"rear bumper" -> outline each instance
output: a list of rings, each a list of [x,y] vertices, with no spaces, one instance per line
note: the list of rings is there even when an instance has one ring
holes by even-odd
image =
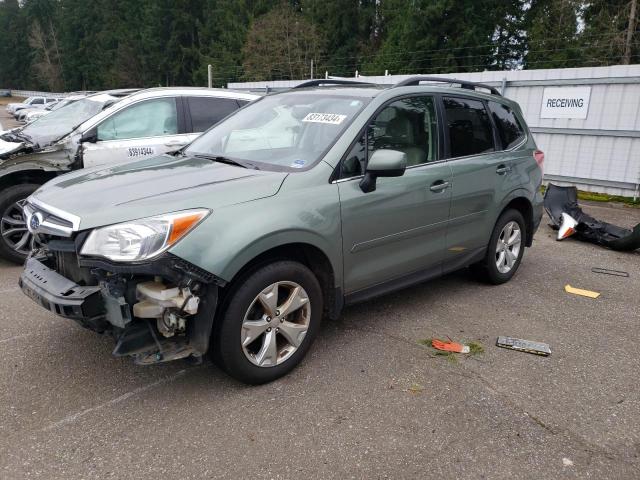
[[[83,326],[92,327],[92,323],[97,330],[104,319],[106,312],[104,303],[99,286],[81,286],[66,278],[46,266],[35,258],[28,258],[23,271],[19,280],[19,285],[23,292],[34,301],[43,307],[60,316],[80,322]]]

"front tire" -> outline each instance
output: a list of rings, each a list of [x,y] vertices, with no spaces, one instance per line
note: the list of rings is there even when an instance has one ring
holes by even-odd
[[[288,373],[299,364],[315,338],[319,328],[323,312],[321,287],[313,273],[302,264],[291,261],[278,261],[259,268],[244,278],[232,289],[219,317],[213,347],[217,350],[212,353],[225,372],[236,379],[249,384],[263,384],[274,380]]]
[[[2,191],[0,195],[0,257],[17,264],[22,264],[32,249],[37,246],[38,242],[37,236],[33,235],[28,231],[23,211],[24,201],[41,185],[33,184],[22,184],[9,187]]]
[[[496,285],[502,284],[510,280],[516,273],[523,257],[527,235],[525,222],[521,213],[513,208],[502,213],[495,225],[489,243],[485,257],[482,261],[471,266],[473,273],[482,281]]]

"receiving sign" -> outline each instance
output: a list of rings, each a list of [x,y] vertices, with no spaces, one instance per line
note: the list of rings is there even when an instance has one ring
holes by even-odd
[[[586,119],[589,106],[591,87],[550,87],[544,89],[541,109],[540,118],[563,118]]]

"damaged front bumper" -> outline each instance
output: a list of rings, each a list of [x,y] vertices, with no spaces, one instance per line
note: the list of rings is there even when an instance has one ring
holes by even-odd
[[[20,288],[31,299],[51,312],[74,321],[80,325],[96,332],[109,334],[114,337],[116,344],[113,354],[117,356],[132,356],[137,364],[149,364],[189,357],[200,357],[207,352],[217,303],[218,286],[213,275],[168,254],[156,261],[137,265],[113,265],[96,259],[81,259],[73,252],[48,252],[28,259],[19,281]]]
[[[100,332],[106,330],[105,319],[105,310],[100,292],[101,287],[97,286],[83,287],[64,277],[34,258],[28,258],[24,270],[19,280],[19,286],[26,295],[41,306],[60,316],[77,321],[84,326]]]

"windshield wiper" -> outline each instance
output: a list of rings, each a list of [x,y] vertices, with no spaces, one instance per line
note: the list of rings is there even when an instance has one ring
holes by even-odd
[[[31,143],[33,143],[32,137],[28,135],[23,133],[22,131],[19,131],[14,133],[16,137],[24,139]]]
[[[22,132],[11,131],[4,134],[5,138],[11,138],[13,142],[14,141],[22,142],[26,140],[27,142],[32,143],[31,137],[27,135],[22,133]]]
[[[218,155],[214,155],[202,154],[198,153],[192,155],[197,158],[201,158],[209,160],[220,163],[237,166],[244,168],[252,168],[258,170],[259,168],[250,162],[242,161],[223,156]]]

